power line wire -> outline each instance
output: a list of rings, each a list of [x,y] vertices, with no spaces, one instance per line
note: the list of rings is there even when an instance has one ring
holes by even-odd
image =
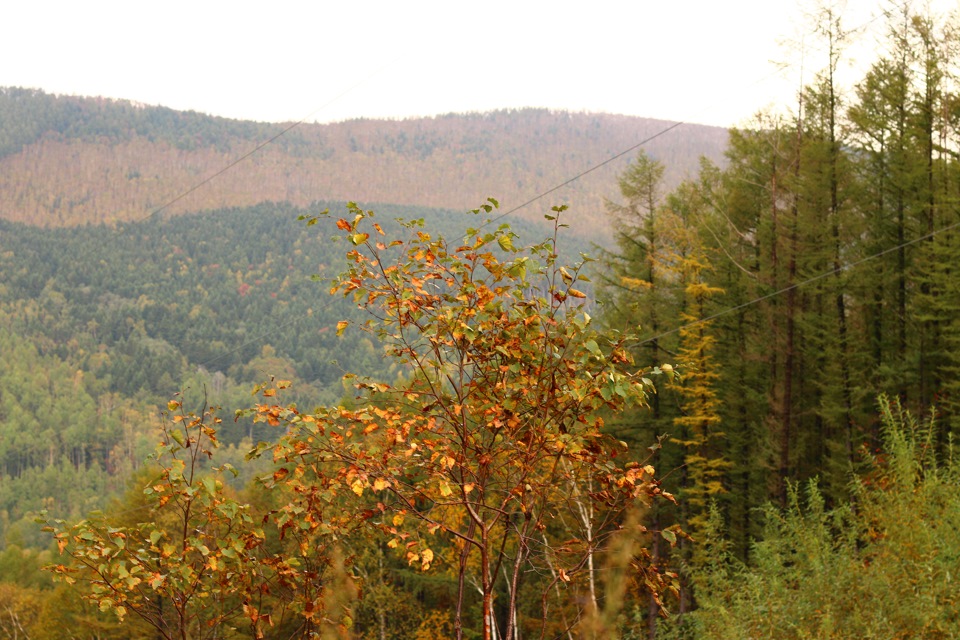
[[[632,146],[614,155],[559,184],[490,220],[487,224],[495,222],[524,208],[531,204],[564,187],[603,167],[669,132],[686,123],[682,121],[679,121],[644,139]]]
[[[495,222],[523,208],[601,168],[641,147],[678,127],[690,123],[687,121],[678,121],[674,123],[628,148],[596,164],[567,180],[539,194],[492,219],[487,224]],[[765,82],[773,77],[780,75],[796,64],[779,64],[777,69],[746,85],[742,88],[750,87]],[[890,14],[890,10],[885,10],[845,33],[860,33],[879,18]],[[702,114],[712,109],[715,105],[709,104],[694,114]],[[814,51],[824,51],[824,48],[814,48]],[[801,67],[803,62],[801,58]]]
[[[683,121],[677,121],[622,151],[592,166],[576,175],[493,218],[484,223],[481,227],[494,223],[528,206],[554,192],[609,164],[673,130],[687,123]],[[250,346],[274,334],[270,332],[250,340],[227,352],[197,365],[205,368]],[[745,86],[751,86],[765,81],[772,77],[781,74],[789,68],[788,64]],[[303,319],[298,316],[293,318],[290,322],[279,325],[278,329],[286,328]],[[320,310],[324,310],[333,304],[332,300],[320,306]],[[710,108],[710,106],[704,108],[704,111]]]
[[[206,185],[296,128],[306,123],[318,113],[341,99],[350,93],[371,80],[390,66],[397,64],[398,60],[394,60],[376,70],[361,80],[351,85],[346,89],[318,107],[299,120],[285,127],[279,132],[229,163],[222,168],[152,211],[145,216],[134,221],[142,222],[155,216],[169,207]]]
[[[687,123],[686,121],[677,121],[629,147],[591,166],[578,174],[487,221],[482,226],[494,223],[524,208],[565,187],[593,172],[619,159],[654,140]],[[197,365],[205,367],[242,350],[273,334],[269,333],[248,341],[222,355]],[[744,86],[749,87],[765,82],[771,78],[782,74],[796,64],[782,64],[775,70]],[[742,307],[757,303],[785,292],[797,286],[802,286],[804,282],[767,295],[719,313],[718,317]],[[848,33],[860,32],[881,17],[890,15],[890,10],[885,10],[851,30]],[[290,322],[279,325],[278,328],[287,328],[302,319],[296,316]],[[696,113],[703,113],[713,108],[716,104],[709,104]],[[852,268],[858,264],[879,256],[872,256],[844,268]],[[833,270],[809,280],[812,282],[833,273]],[[662,335],[669,335],[683,329],[687,325],[676,328]],[[321,311],[333,304],[332,300],[321,306]],[[209,179],[212,179],[229,168],[228,167]],[[229,166],[234,165],[255,151]],[[266,146],[270,141],[260,146]],[[280,137],[281,133],[273,139]]]
[[[823,272],[812,277],[737,305],[728,308],[704,318],[687,323],[649,338],[642,340],[639,344],[646,344],[691,327],[706,323],[734,312],[775,297],[823,279],[832,275],[837,275],[853,269],[875,259],[923,241],[931,239],[941,233],[960,228],[960,221],[897,245],[867,256],[848,264]]]
[[[488,221],[480,226],[485,226],[500,220],[562,188],[632,152],[655,139],[660,137],[686,123],[682,121],[678,121],[655,133],[626,149],[592,166],[569,179],[536,196]],[[224,358],[234,354],[263,339],[269,337],[273,333],[260,336],[244,343],[232,350],[198,365],[205,367]],[[750,84],[756,84],[764,81],[775,75],[782,73],[789,67],[783,67]],[[277,328],[287,328],[303,318],[295,317],[288,323],[282,324]],[[322,311],[334,302],[331,301],[321,307]]]

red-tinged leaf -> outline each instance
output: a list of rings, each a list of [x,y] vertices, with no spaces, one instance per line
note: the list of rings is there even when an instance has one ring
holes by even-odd
[[[337,225],[338,229],[345,231],[351,231],[352,228],[349,222],[342,218],[337,220]]]

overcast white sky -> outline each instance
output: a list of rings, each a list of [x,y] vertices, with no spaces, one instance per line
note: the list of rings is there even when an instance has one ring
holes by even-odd
[[[0,10],[5,32],[0,41],[0,85],[38,88],[53,93],[107,96],[236,118],[270,121],[318,120],[322,122],[361,117],[401,117],[528,106],[616,113],[725,126],[742,123],[762,107],[791,101],[800,79],[800,55],[781,46],[782,40],[799,40],[806,23],[798,0],[724,0],[456,1],[271,0],[263,2],[194,0],[135,1],[9,0]],[[846,0],[845,23],[851,27],[867,23],[888,3],[884,0]],[[824,63],[825,54],[810,49],[818,44],[807,37],[806,78]],[[853,63],[868,61],[875,39],[867,35],[865,45],[848,53]],[[938,10],[959,8],[960,0],[932,0]],[[771,60],[792,63],[778,73]]]

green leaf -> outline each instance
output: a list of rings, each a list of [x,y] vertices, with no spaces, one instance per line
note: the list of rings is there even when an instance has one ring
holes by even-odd
[[[212,496],[216,495],[216,484],[214,478],[210,476],[203,477],[203,485],[209,495]]]
[[[602,353],[596,341],[592,339],[584,343],[584,347],[593,354],[601,357]]]

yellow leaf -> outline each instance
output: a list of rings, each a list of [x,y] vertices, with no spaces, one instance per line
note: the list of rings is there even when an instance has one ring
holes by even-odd
[[[361,496],[363,492],[363,483],[358,479],[353,482],[351,486],[352,491],[357,495]]]
[[[439,485],[440,492],[442,496],[447,497],[451,495],[452,491],[448,483],[442,480]]]
[[[465,494],[467,494],[471,493],[475,486],[474,483],[467,483],[463,485],[463,490]]]
[[[379,478],[374,481],[373,486],[374,491],[380,491],[390,487],[390,482],[381,478]]]
[[[429,549],[424,549],[421,553],[422,570],[428,570],[432,561],[434,557],[433,551]]]
[[[399,544],[398,540],[395,538],[389,541],[387,546],[390,548],[397,548]]]
[[[398,526],[402,525],[404,521],[404,517],[403,514],[397,514],[393,516],[392,522],[394,526]]]
[[[586,294],[576,289],[570,288],[567,292],[568,296],[576,298],[583,299],[587,298]]]
[[[349,321],[338,321],[337,326],[336,332],[338,336],[342,335],[345,328],[349,325]]]

